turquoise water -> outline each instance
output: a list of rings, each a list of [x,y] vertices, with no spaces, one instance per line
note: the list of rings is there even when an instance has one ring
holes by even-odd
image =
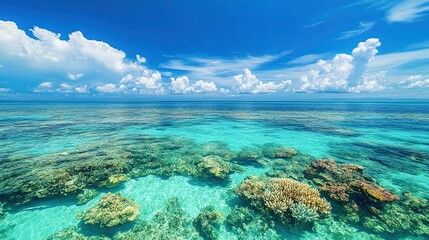
[[[375,179],[380,186],[402,198],[404,192],[410,192],[422,201],[429,199],[429,105],[425,103],[253,103],[190,103],[186,102],[132,103],[42,103],[10,102],[0,104],[0,201],[5,203],[6,215],[1,219],[0,239],[43,239],[68,227],[77,227],[77,233],[85,237],[100,236],[114,238],[115,234],[128,231],[133,227],[133,222],[113,228],[101,228],[84,224],[76,215],[95,206],[103,195],[108,192],[118,193],[140,204],[140,214],[137,220],[152,220],[157,212],[162,211],[168,200],[176,196],[188,219],[195,219],[203,207],[212,206],[222,215],[222,222],[215,227],[220,239],[239,239],[238,235],[225,220],[235,206],[245,206],[260,214],[258,209],[236,195],[233,190],[247,177],[265,175],[276,166],[269,159],[264,165],[227,159],[225,152],[234,155],[245,149],[265,149],[271,144],[293,148],[312,159],[334,159],[338,164],[353,163],[364,167],[366,173]],[[428,235],[415,233],[412,226],[405,230],[376,231],[361,224],[344,219],[335,201],[323,192],[322,194],[333,206],[332,213],[304,226],[283,224],[274,217],[276,234],[283,239],[428,239]],[[104,171],[97,169],[100,179],[86,181],[85,186],[77,184],[61,194],[56,193],[58,180],[57,176],[62,170],[91,163],[102,165],[107,161],[112,161],[116,164],[127,163],[120,172],[126,175],[128,180],[110,188],[100,185],[98,181],[110,174],[111,168]],[[195,159],[209,154],[202,153],[214,143],[220,155],[242,170],[229,172],[225,181],[218,181],[208,177],[192,174],[198,166]],[[84,205],[77,205],[76,195],[84,188],[93,188],[102,193]],[[157,161],[157,157],[165,159],[170,164],[147,169],[146,165]],[[429,233],[428,223],[424,218],[420,227]],[[309,179],[298,178],[315,188],[319,187]],[[155,156],[150,163],[140,163],[151,154]],[[192,170],[180,170],[178,165],[191,166]],[[256,232],[253,239],[263,238]],[[301,163],[311,169],[310,163]]]

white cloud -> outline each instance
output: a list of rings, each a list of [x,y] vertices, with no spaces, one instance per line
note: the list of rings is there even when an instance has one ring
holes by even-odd
[[[375,24],[375,22],[360,22],[358,28],[353,30],[342,32],[340,37],[336,39],[348,39],[362,34],[366,32],[372,28]]]
[[[285,89],[286,85],[290,85],[291,81],[290,80],[281,82],[277,84],[273,82],[265,82],[265,83],[257,79],[255,75],[252,74],[250,70],[247,68],[245,69],[244,70],[244,74],[241,74],[234,76],[235,88],[236,92],[239,93],[251,93],[255,94],[260,93],[272,93],[280,91]]]
[[[0,88],[0,93],[4,93],[9,92],[12,90],[9,88]]]
[[[378,52],[377,48],[381,45],[380,41],[374,37],[363,42],[360,42],[357,47],[353,50],[351,55],[345,54],[338,54],[330,61],[319,60],[314,68],[309,71],[306,75],[301,77],[303,84],[299,91],[310,92],[333,92],[362,91],[371,91],[380,90],[381,86],[376,86],[374,81],[380,80],[379,78],[371,77],[365,75],[369,63],[374,60],[375,56]],[[379,74],[378,77],[384,76],[384,74]]]
[[[97,91],[105,93],[115,93],[120,91],[116,86],[116,84],[115,84],[109,83],[111,84],[106,84],[102,86],[97,86],[96,89]]]
[[[321,59],[322,55],[316,54],[307,54],[309,55],[304,55],[297,58],[289,62],[289,64],[304,64],[313,63],[318,60]]]
[[[217,88],[214,82],[207,82],[200,80],[199,80],[192,86],[194,90],[195,93],[215,92],[217,91]]]
[[[360,84],[356,86],[349,89],[350,92],[358,92],[356,93],[363,92],[367,92],[380,91],[385,89],[385,86],[382,85],[381,82],[384,81],[387,71],[382,71],[375,74],[370,75],[365,73],[362,77]]]
[[[163,68],[184,71],[189,78],[194,79],[210,79],[214,81],[218,84],[228,85],[230,82],[227,77],[233,75],[240,73],[245,68],[256,68],[262,65],[276,60],[290,53],[290,51],[286,51],[281,53],[273,55],[253,56],[238,58],[219,58],[211,57],[203,58],[201,57],[173,56],[178,59],[175,59],[160,65]]]
[[[174,94],[185,94],[198,93],[196,94],[202,93],[215,92],[217,91],[217,87],[214,82],[208,82],[200,80],[195,83],[191,85],[187,76],[181,76],[183,77],[171,78],[170,77],[171,81],[169,90]]]
[[[36,26],[31,31],[36,39],[30,37],[13,22],[9,21],[0,21],[0,51],[11,57],[17,57],[27,61],[29,65],[34,64],[60,63],[65,68],[71,68],[77,63],[95,62],[109,69],[119,72],[137,68],[137,66],[130,62],[126,62],[125,57],[125,53],[112,47],[107,43],[100,41],[86,39],[81,32],[77,31],[68,35],[69,40],[61,40],[60,35],[45,29],[40,28]],[[10,60],[6,57],[5,61]]]
[[[62,83],[61,82],[60,87],[61,88],[57,89],[57,92],[66,92],[68,93],[74,91],[74,87],[66,83]]]
[[[71,74],[73,73],[68,73],[67,75],[70,80],[77,80],[81,78],[81,76],[82,78],[84,74],[83,73]]]
[[[137,54],[136,57],[137,61],[140,63],[146,63],[147,61],[147,59],[146,58],[141,56]]]
[[[144,70],[143,72],[136,76],[129,74],[122,78],[119,83],[119,91],[126,93],[154,93],[158,94],[163,92],[162,79],[161,75],[158,71],[154,71]]]
[[[429,75],[412,75],[405,80],[400,82],[400,84],[402,84],[404,88],[411,89],[429,88]]]
[[[423,16],[429,11],[429,0],[404,0],[399,3],[395,5],[391,8],[389,10],[386,17],[388,22],[412,22],[418,20]]]
[[[145,69],[140,63],[145,62],[145,58],[137,55],[137,61],[131,61],[127,59],[124,52],[115,48],[104,42],[85,38],[81,32],[77,31],[68,35],[68,39],[63,40],[59,34],[35,26],[31,31],[35,38],[30,37],[13,22],[0,20],[0,61],[5,63],[13,71],[11,67],[16,71],[23,69],[32,76],[55,79],[51,81],[52,87],[40,86],[34,90],[40,92],[51,91],[72,92],[74,91],[82,93],[88,92],[89,86],[98,87],[104,92],[112,92],[111,85],[106,88],[104,84],[109,83],[119,86],[114,92],[120,91],[128,93],[135,89],[141,93],[156,93],[162,91],[161,76],[159,72]],[[87,82],[87,86],[61,86],[63,79],[59,76],[65,76],[71,80],[76,80],[80,79],[85,75],[89,79],[102,79],[103,82]],[[129,75],[133,77],[127,82],[119,82],[125,77]],[[53,89],[53,84],[60,85],[58,89]],[[32,77],[27,81],[34,81]]]
[[[74,89],[76,93],[86,93],[90,92],[88,90],[88,85],[86,85],[82,86],[75,87],[75,89]]]
[[[88,93],[88,85],[81,86],[77,86],[66,83],[62,83],[58,85],[60,86],[54,88],[54,83],[52,82],[41,82],[34,90],[34,92],[41,92],[49,93],[47,92],[67,93]]]
[[[34,90],[34,92],[52,92],[53,84],[52,82],[43,82],[39,84]]]

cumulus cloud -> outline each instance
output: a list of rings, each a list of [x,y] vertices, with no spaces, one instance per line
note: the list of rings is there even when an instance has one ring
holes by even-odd
[[[136,76],[132,74],[129,74],[122,78],[119,83],[119,87],[118,92],[131,93],[154,93],[159,94],[163,92],[162,79],[161,74],[157,71],[152,71],[144,70],[141,74]]]
[[[141,56],[137,54],[136,57],[137,61],[140,63],[146,63],[147,61],[147,59],[146,58]]]
[[[89,92],[88,87],[88,85],[83,85],[85,86],[78,86],[74,88],[75,92],[78,93],[87,93]]]
[[[279,82],[281,83],[267,82],[262,82],[254,75],[251,72],[248,68],[244,68],[244,74],[240,74],[235,76],[234,75],[235,89],[237,93],[251,93],[255,94],[262,93],[272,93],[284,90],[286,86],[291,84],[290,80]]]
[[[158,93],[163,91],[161,80],[161,76],[159,72],[146,69],[141,63],[147,62],[145,58],[137,54],[136,61],[128,60],[124,52],[115,48],[104,42],[95,40],[88,40],[79,30],[68,35],[68,39],[62,39],[60,34],[52,32],[48,30],[37,27],[30,29],[35,38],[29,36],[12,21],[0,21],[0,60],[3,62],[16,69],[26,69],[26,71],[34,73],[33,76],[39,76],[52,78],[51,87],[43,85],[37,87],[34,91],[41,92],[50,92],[54,91],[67,92],[76,92],[85,93],[89,92],[89,85],[93,85],[94,89],[99,89],[103,92],[144,93]],[[104,83],[100,84],[90,83],[84,86],[64,85],[60,76],[65,76],[71,80],[80,80],[84,75],[92,79],[103,79]],[[53,84],[61,85],[56,89],[53,88]],[[111,90],[113,85],[115,85],[115,90]]]
[[[400,82],[400,83],[403,87],[408,89],[412,89],[429,88],[429,75],[412,75],[405,80]]]
[[[383,77],[385,73],[380,73],[373,76],[367,75],[366,71],[369,64],[374,60],[375,56],[378,52],[377,48],[381,45],[380,41],[375,38],[370,38],[364,42],[360,42],[356,48],[354,48],[351,55],[347,54],[337,54],[331,61],[319,60],[313,69],[310,70],[306,75],[301,77],[303,84],[299,91],[312,92],[333,92],[362,91],[375,91],[383,88],[379,85],[375,86],[376,82],[381,80],[380,77]]]
[[[30,37],[13,22],[9,21],[0,21],[0,50],[8,61],[7,56],[19,57],[23,60],[29,60],[28,64],[62,63],[64,68],[71,67],[77,63],[81,63],[94,62],[102,65],[109,69],[119,72],[137,68],[136,64],[125,62],[126,56],[124,52],[114,48],[105,42],[93,40],[88,40],[79,30],[68,35],[69,39],[65,40],[60,39],[61,35],[36,26],[31,31],[36,39]]]
[[[195,83],[191,85],[188,77],[187,76],[183,76],[181,77],[173,78],[169,78],[171,79],[170,88],[169,86],[170,91],[174,94],[183,94],[198,93],[196,94],[202,93],[215,92],[217,91],[217,87],[214,82],[208,82],[201,80],[200,80]]]
[[[196,93],[214,92],[217,91],[217,88],[214,82],[207,82],[200,80],[199,80],[192,86],[194,90],[195,94]]]
[[[113,93],[121,91],[116,87],[116,84],[109,83],[111,84],[106,84],[101,86],[97,86],[96,89],[97,91],[105,93]]]
[[[82,78],[84,74],[83,73],[71,74],[73,73],[68,73],[67,75],[70,80],[77,80],[81,78],[81,76]]]

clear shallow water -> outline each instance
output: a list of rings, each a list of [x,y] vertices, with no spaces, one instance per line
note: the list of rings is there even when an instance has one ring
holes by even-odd
[[[429,199],[429,106],[425,103],[210,103],[165,103],[1,103],[0,108],[0,162],[3,176],[15,176],[28,171],[27,166],[37,170],[38,162],[79,151],[83,154],[98,145],[122,157],[122,148],[139,147],[142,143],[134,139],[149,138],[182,139],[198,146],[214,142],[224,143],[235,153],[246,147],[259,147],[273,143],[294,148],[300,152],[319,158],[333,158],[339,163],[354,163],[365,167],[365,171],[377,180],[380,185],[400,196],[408,191],[423,199]],[[132,199],[141,205],[139,219],[151,219],[157,211],[161,211],[169,198],[177,196],[189,219],[195,218],[201,209],[209,205],[214,206],[225,218],[236,204],[240,201],[232,190],[249,175],[261,175],[270,170],[271,166],[257,166],[244,164],[241,172],[232,173],[228,182],[222,184],[181,174],[174,174],[170,177],[151,175],[133,178],[114,188],[99,188],[104,193],[111,191]],[[49,235],[71,226],[80,226],[80,233],[88,235],[103,234],[110,236],[114,234],[105,229],[88,228],[74,216],[98,203],[101,195],[83,205],[76,205],[76,195],[72,193],[67,197],[53,196],[46,199],[34,200],[26,204],[12,208],[1,221],[0,239],[43,239]],[[278,224],[277,229],[282,238],[300,239],[359,238],[366,239],[370,237],[424,239],[424,237],[411,234],[396,234],[376,233],[364,228],[334,218],[334,223],[323,219],[306,228],[285,228]],[[220,239],[232,239],[237,237],[224,222],[218,228]],[[42,166],[54,169],[63,165],[47,161]],[[9,185],[2,186],[2,201],[8,201],[5,196]],[[128,224],[114,231],[128,231],[132,224]],[[10,167],[24,162],[23,167]],[[173,149],[171,161],[175,161]]]

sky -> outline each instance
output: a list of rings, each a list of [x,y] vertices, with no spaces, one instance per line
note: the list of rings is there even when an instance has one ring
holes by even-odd
[[[98,99],[121,100],[281,100],[322,99],[429,99],[429,0],[363,0],[359,1],[331,0],[310,1],[306,0],[273,0],[269,1],[243,0],[185,0],[177,1],[159,0],[155,1],[135,0],[122,1],[80,0],[69,1],[61,0],[0,0],[0,100],[94,100]]]

